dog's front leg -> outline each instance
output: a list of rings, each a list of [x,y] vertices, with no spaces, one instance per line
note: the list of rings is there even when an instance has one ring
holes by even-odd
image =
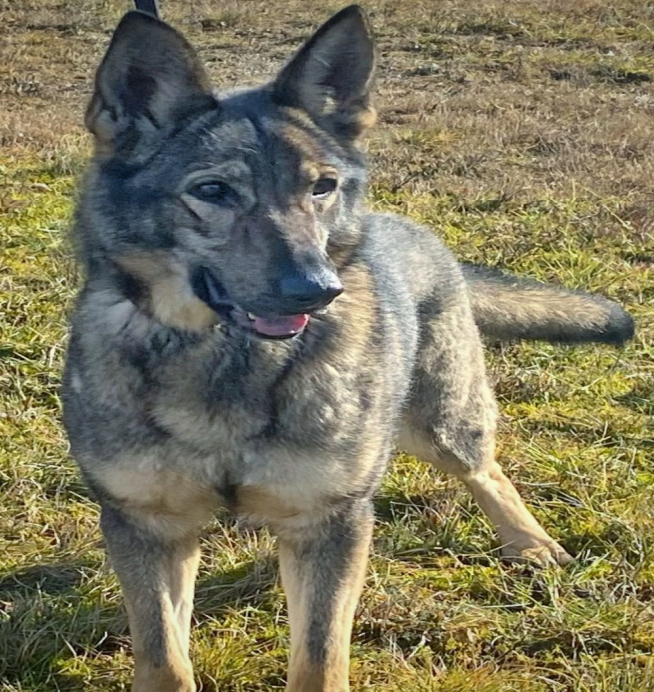
[[[192,668],[188,655],[190,623],[195,579],[199,558],[199,548],[195,535],[176,534],[170,538],[171,531],[154,530],[157,525],[154,521],[137,520],[111,507],[104,506],[102,511],[101,524],[111,562],[120,580],[127,608],[135,662],[133,692],[195,692]],[[169,523],[160,522],[162,528],[173,528]]]
[[[336,513],[320,523],[292,531],[281,531],[279,541],[282,582],[287,595],[291,634],[291,653],[287,692],[348,692],[349,650],[353,616],[364,580],[373,526],[373,513],[369,500],[350,502]]]

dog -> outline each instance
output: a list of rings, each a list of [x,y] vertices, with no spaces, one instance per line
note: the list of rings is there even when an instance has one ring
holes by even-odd
[[[130,12],[121,20],[99,69],[85,122],[96,143],[76,212],[75,235],[85,279],[73,316],[62,393],[65,423],[73,454],[101,507],[101,525],[110,559],[122,586],[133,640],[135,692],[192,692],[195,688],[188,650],[194,583],[198,562],[198,532],[220,506],[269,526],[278,538],[282,582],[288,599],[291,649],[287,689],[291,692],[345,692],[348,688],[349,642],[354,611],[364,580],[373,524],[372,499],[395,446],[462,480],[496,528],[506,557],[562,565],[572,558],[535,520],[493,457],[497,408],[486,377],[481,338],[622,343],[633,335],[633,321],[620,306],[601,297],[542,284],[478,266],[460,264],[433,233],[400,216],[373,214],[365,209],[366,166],[360,143],[376,117],[371,101],[376,53],[362,9],[353,5],[336,14],[307,41],[272,81],[258,88],[216,93],[190,44],[171,27],[146,13]]]

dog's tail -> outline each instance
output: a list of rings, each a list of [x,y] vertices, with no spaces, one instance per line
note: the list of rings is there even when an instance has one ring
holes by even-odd
[[[475,320],[482,334],[502,341],[523,339],[573,343],[598,342],[620,345],[634,336],[634,323],[632,318],[620,305],[603,297],[580,291],[572,291],[511,275],[495,269],[473,264],[462,264],[463,270],[470,294]]]

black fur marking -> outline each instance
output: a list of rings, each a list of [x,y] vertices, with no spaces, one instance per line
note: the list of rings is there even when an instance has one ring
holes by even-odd
[[[304,342],[301,337],[294,339],[293,343],[294,347],[288,356],[280,372],[268,389],[267,398],[270,403],[268,420],[264,428],[253,436],[252,439],[263,440],[283,439],[283,434],[280,429],[280,421],[285,401],[280,395],[279,390],[284,382],[291,374],[293,368],[301,356]]]
[[[333,622],[334,604],[339,595],[338,590],[351,567],[353,555],[363,537],[362,520],[370,516],[372,511],[370,501],[353,501],[344,505],[339,513],[331,517],[324,528],[321,540],[311,542],[298,552],[298,559],[312,571],[312,592],[310,596],[307,629],[307,652],[312,663],[318,666],[326,664],[330,636],[329,626]]]
[[[222,498],[226,506],[230,511],[235,512],[237,511],[238,503],[238,485],[234,483],[230,480],[229,474],[226,474],[222,484],[215,487],[218,493]]]
[[[153,16],[158,19],[159,15],[158,6],[156,0],[135,0],[134,4],[137,10],[144,12]]]
[[[157,83],[155,79],[140,69],[132,65],[128,69],[125,81],[124,89],[120,95],[121,100],[127,113],[134,117],[143,115],[147,105],[151,101],[157,90]],[[150,113],[149,117],[153,119]]]
[[[143,283],[133,276],[128,273],[118,269],[115,276],[115,284],[119,292],[128,300],[137,305],[144,299],[147,290]]]

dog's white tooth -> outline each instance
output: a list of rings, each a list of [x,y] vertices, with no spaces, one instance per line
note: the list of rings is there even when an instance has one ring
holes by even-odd
[[[253,313],[249,312],[248,311],[247,316],[248,318],[254,321],[256,318],[256,317]]]

